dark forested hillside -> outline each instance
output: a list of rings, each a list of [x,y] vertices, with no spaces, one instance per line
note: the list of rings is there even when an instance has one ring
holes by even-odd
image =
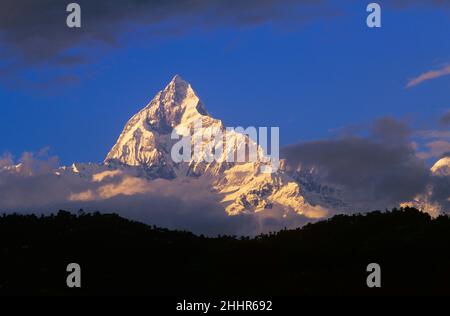
[[[250,295],[358,294],[450,294],[450,219],[446,215],[433,219],[427,214],[409,208],[388,212],[374,212],[363,215],[339,216],[295,230],[287,230],[254,238],[219,237],[211,238],[153,227],[124,219],[116,215],[88,214],[81,213],[76,216],[61,210],[57,215],[45,217],[6,215],[0,218],[0,294],[72,294],[77,295],[92,294],[195,295]],[[66,266],[73,262],[80,264],[82,271],[82,289],[66,288]],[[369,289],[366,285],[367,265],[373,262],[381,266],[382,287]]]

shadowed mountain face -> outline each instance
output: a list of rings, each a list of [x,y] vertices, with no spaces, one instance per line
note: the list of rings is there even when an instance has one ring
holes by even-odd
[[[253,239],[228,237],[206,238],[189,233],[156,228],[123,219],[115,215],[83,214],[76,216],[61,210],[57,216],[43,217],[11,215],[0,217],[0,294],[131,294],[154,295],[176,294],[181,295],[262,295],[266,297],[273,295],[334,294],[344,295],[351,294],[450,294],[450,218],[443,216],[433,219],[427,214],[409,208],[385,213],[373,212],[365,215],[339,216],[295,230],[286,230],[270,235],[262,235]],[[73,262],[80,264],[82,271],[82,289],[68,289],[66,285],[66,266]],[[373,289],[366,288],[367,268],[368,263],[378,263],[381,267],[381,288]]]

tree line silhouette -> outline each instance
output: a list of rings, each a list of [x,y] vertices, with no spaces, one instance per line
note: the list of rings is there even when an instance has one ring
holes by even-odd
[[[246,295],[250,296],[335,294],[339,295],[424,294],[450,294],[450,219],[446,214],[436,218],[412,208],[402,208],[384,212],[376,211],[365,214],[341,215],[293,230],[285,230],[253,237],[219,236],[215,238],[195,235],[189,232],[164,229],[125,219],[115,214],[85,213],[81,211],[77,215],[60,210],[56,215],[44,216],[11,214],[0,217],[0,294],[75,295],[135,294],[146,295]],[[82,288],[69,290],[66,285],[66,265],[77,262],[82,268]],[[381,266],[381,288],[366,287],[367,265],[373,262]]]

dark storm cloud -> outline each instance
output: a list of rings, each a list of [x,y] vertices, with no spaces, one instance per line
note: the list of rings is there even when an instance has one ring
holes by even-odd
[[[155,26],[154,32],[161,32],[161,28],[176,35],[195,28],[209,29],[219,25],[241,26],[262,24],[267,22],[288,23],[298,23],[317,18],[334,16],[343,14],[338,1],[322,0],[245,0],[241,1],[229,0],[83,0],[72,1],[81,4],[82,10],[82,29],[69,29],[66,25],[67,12],[66,7],[71,1],[63,0],[2,0],[0,6],[0,54],[4,57],[13,58],[12,63],[33,63],[48,62],[65,65],[87,61],[82,57],[67,55],[68,51],[81,43],[98,42],[116,46],[118,35],[132,27],[147,26]],[[430,5],[440,8],[449,8],[449,0],[394,0],[381,3],[399,8],[407,8],[415,4]]]
[[[79,0],[74,2],[79,3],[82,9],[82,29],[69,29],[66,25],[66,18],[68,14],[65,9],[69,1],[57,0],[2,0],[0,7],[0,39],[8,45],[3,49],[9,52],[8,56],[13,56],[28,63],[50,62],[65,64],[85,61],[79,57],[66,56],[67,51],[82,42],[95,41],[114,45],[119,34],[133,25],[135,27],[139,25],[165,27],[172,32],[178,33],[197,27],[209,28],[218,25],[236,25],[240,26],[259,24],[271,21],[303,21],[311,18],[333,14],[334,13],[322,4],[326,1],[310,0],[289,0],[285,1],[267,0],[251,0],[241,1],[219,0],[103,0]]]
[[[382,142],[387,143],[392,143],[409,146],[410,137],[412,132],[408,125],[393,118],[389,117],[384,117],[375,121],[370,131],[373,138]]]
[[[439,124],[444,127],[449,127],[450,125],[450,111],[448,111],[442,115],[439,119]]]
[[[345,136],[340,138],[306,142],[284,148],[281,153],[287,160],[289,168],[296,168],[300,166],[307,168],[315,167],[319,170],[327,182],[341,186],[349,193],[367,201],[367,205],[380,205],[380,201],[387,206],[412,199],[416,194],[423,192],[428,181],[429,172],[423,161],[417,158],[414,149],[409,142],[409,129],[405,124],[390,118],[384,118],[374,122],[369,136],[365,137],[359,136]]]
[[[430,186],[431,190],[428,198],[431,203],[438,203],[447,214],[450,210],[450,201],[448,200],[450,196],[450,177],[433,176],[430,181]]]
[[[67,12],[66,7],[71,1],[63,0],[2,0],[0,6],[0,54],[3,60],[0,69],[13,65],[13,69],[20,65],[47,63],[66,66],[88,61],[71,50],[83,44],[102,43],[108,47],[118,45],[120,35],[130,30],[139,30],[143,27],[151,32],[148,37],[151,42],[152,35],[177,35],[193,29],[209,29],[222,25],[239,27],[273,22],[291,25],[314,19],[333,17],[344,14],[337,1],[323,0],[245,0],[241,1],[229,0],[83,0],[72,1],[81,4],[82,10],[82,29],[69,29],[66,25]],[[381,3],[398,8],[407,8],[415,4],[431,5],[440,8],[447,8],[448,1],[433,0],[425,1],[409,1],[395,0]],[[361,6],[363,12],[365,7]]]

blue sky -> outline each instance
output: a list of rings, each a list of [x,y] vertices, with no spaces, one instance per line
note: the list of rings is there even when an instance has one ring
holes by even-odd
[[[418,130],[435,128],[436,121],[450,106],[450,76],[442,76],[405,89],[409,80],[429,71],[442,68],[450,62],[450,17],[448,7],[430,4],[400,8],[382,6],[382,29],[369,29],[366,25],[366,1],[346,1],[342,7],[335,2],[333,8],[338,9],[338,14],[315,17],[304,21],[271,20],[252,24],[226,23],[187,27],[177,32],[155,32],[155,25],[127,25],[123,31],[116,31],[114,44],[78,39],[68,47],[71,54],[83,56],[88,61],[63,66],[50,63],[52,56],[33,62],[23,62],[17,56],[19,67],[0,73],[0,102],[1,106],[0,127],[0,152],[10,152],[16,157],[25,151],[36,151],[47,146],[65,165],[77,161],[102,161],[110,148],[115,142],[127,120],[142,107],[177,74],[190,82],[212,115],[223,120],[227,126],[279,126],[282,145],[333,137],[339,129],[355,125],[368,125],[376,118],[389,116],[408,121]],[[20,50],[10,39],[3,42],[0,46]]]

